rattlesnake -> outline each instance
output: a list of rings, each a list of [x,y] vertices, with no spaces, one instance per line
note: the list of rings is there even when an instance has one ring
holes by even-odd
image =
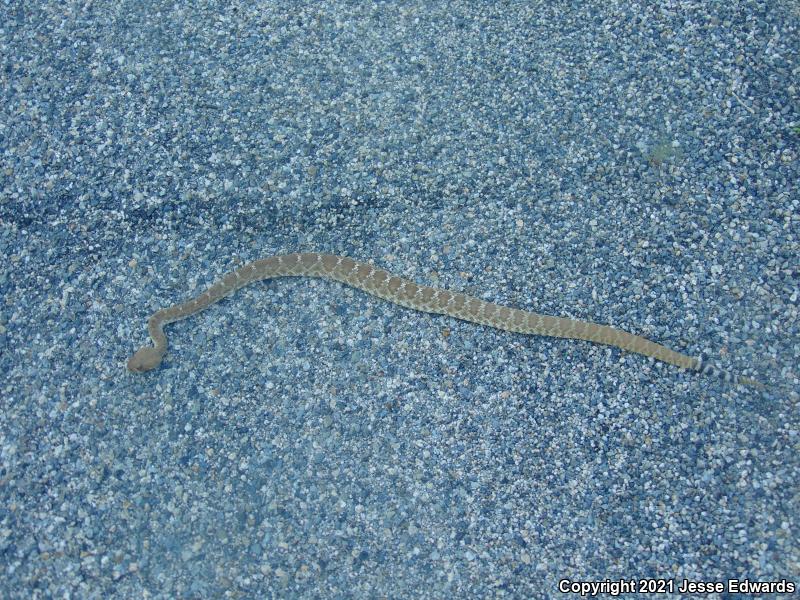
[[[609,326],[573,319],[549,316],[499,305],[460,293],[419,285],[371,265],[340,256],[315,253],[296,253],[265,258],[251,262],[227,274],[194,299],[158,311],[148,318],[148,332],[155,346],[144,346],[132,355],[127,363],[127,370],[134,372],[144,372],[158,367],[167,349],[167,339],[162,329],[165,325],[194,315],[244,286],[256,281],[283,276],[304,276],[325,278],[341,282],[397,304],[420,311],[445,315],[507,331],[589,341],[612,346],[659,360],[682,368],[720,377],[726,381],[739,384],[762,386],[752,379],[734,375],[709,364],[702,358],[693,358],[646,339]]]

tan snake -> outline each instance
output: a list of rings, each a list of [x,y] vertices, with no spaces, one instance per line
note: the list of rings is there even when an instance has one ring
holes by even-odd
[[[134,353],[127,362],[127,370],[134,372],[144,372],[158,367],[167,351],[167,340],[162,328],[166,325],[197,313],[252,282],[281,276],[308,276],[335,280],[400,305],[420,311],[445,315],[507,331],[589,341],[612,346],[687,369],[719,377],[731,383],[762,386],[750,378],[733,375],[705,362],[704,358],[693,358],[646,339],[609,326],[573,319],[549,316],[499,305],[460,293],[419,285],[371,265],[340,256],[315,253],[296,253],[265,258],[251,262],[227,274],[194,299],[157,311],[148,319],[148,332],[155,346],[144,346]]]

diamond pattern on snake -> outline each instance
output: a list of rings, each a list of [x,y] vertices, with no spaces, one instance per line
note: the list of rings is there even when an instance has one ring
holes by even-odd
[[[167,339],[163,329],[165,325],[194,315],[250,283],[271,278],[290,276],[318,277],[340,282],[399,305],[423,312],[440,314],[510,332],[583,340],[615,347],[686,369],[721,378],[730,383],[762,387],[760,383],[752,379],[732,374],[707,363],[703,358],[693,358],[647,339],[613,327],[575,319],[550,316],[491,303],[465,294],[417,284],[366,263],[342,256],[316,253],[296,253],[269,257],[251,262],[227,274],[194,299],[158,311],[148,318],[148,332],[153,343],[137,350],[127,361],[127,369],[132,372],[145,372],[159,367],[167,350]]]

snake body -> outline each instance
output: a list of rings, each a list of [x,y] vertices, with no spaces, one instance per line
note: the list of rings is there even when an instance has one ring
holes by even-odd
[[[693,358],[642,337],[612,327],[574,319],[550,316],[499,305],[469,295],[417,284],[366,263],[342,256],[314,253],[296,253],[269,257],[251,262],[225,275],[198,296],[186,302],[157,311],[148,319],[148,332],[154,345],[141,347],[127,362],[127,369],[132,372],[145,372],[159,366],[167,350],[167,339],[163,330],[165,325],[192,316],[252,282],[283,276],[306,276],[335,280],[389,301],[419,311],[446,315],[506,331],[589,341],[616,347],[686,369],[722,378],[728,382],[747,385],[761,385],[752,379],[733,375],[708,363],[702,358]]]

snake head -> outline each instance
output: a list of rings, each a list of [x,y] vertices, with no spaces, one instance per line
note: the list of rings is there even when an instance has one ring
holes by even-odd
[[[129,372],[143,372],[151,370],[159,366],[165,353],[154,347],[150,346],[145,346],[136,351],[128,360],[126,365]]]

